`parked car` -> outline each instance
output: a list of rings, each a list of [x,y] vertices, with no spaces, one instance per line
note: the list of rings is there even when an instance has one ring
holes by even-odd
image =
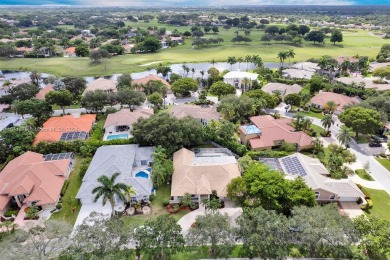
[[[382,144],[377,142],[371,142],[370,144],[369,142],[369,147],[382,147]]]

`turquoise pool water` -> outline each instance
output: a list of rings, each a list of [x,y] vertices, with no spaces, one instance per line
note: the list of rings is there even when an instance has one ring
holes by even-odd
[[[117,134],[113,135],[108,135],[106,138],[106,140],[123,139],[127,139],[129,135],[127,134]]]
[[[141,171],[137,173],[136,172],[135,177],[148,178],[149,178],[149,174],[143,171]]]

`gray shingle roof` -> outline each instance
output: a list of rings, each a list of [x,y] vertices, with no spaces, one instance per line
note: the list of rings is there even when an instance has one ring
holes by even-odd
[[[140,177],[136,177],[132,174],[150,167],[146,165],[142,166],[140,162],[142,160],[149,162],[152,162],[152,154],[155,147],[140,147],[136,144],[129,145],[115,145],[103,146],[98,149],[95,154],[83,179],[83,181],[79,191],[76,197],[80,199],[83,198],[93,198],[92,190],[100,184],[96,181],[102,175],[111,176],[118,171],[120,174],[117,179],[117,182],[122,182],[128,185],[131,185],[136,192],[136,197],[139,198],[150,195],[153,187],[152,182],[150,179]],[[137,172],[133,170],[137,168]]]

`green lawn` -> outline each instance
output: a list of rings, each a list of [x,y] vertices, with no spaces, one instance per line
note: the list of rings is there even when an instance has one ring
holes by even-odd
[[[365,180],[371,181],[375,181],[374,180],[369,173],[365,172],[367,171],[363,169],[356,169],[355,171],[357,175],[361,178]]]
[[[81,205],[78,200],[74,201],[72,206],[69,202],[69,198],[75,198],[80,187],[82,182],[82,178],[80,176],[80,164],[82,159],[80,156],[76,155],[75,163],[74,168],[69,177],[69,185],[62,199],[63,208],[60,212],[54,213],[51,217],[51,219],[63,220],[67,222],[73,226],[76,221],[77,217],[81,207]]]
[[[325,117],[326,116],[321,113],[317,113],[310,110],[307,112],[302,112],[303,115],[316,118],[321,119]]]
[[[88,58],[65,58],[29,59],[0,59],[0,67],[4,70],[34,70],[62,76],[68,75],[77,76],[90,76],[111,75],[116,73],[135,72],[147,70],[149,66],[139,66],[153,62],[159,62],[165,64],[198,62],[208,62],[214,59],[218,61],[226,61],[229,56],[243,57],[247,55],[260,55],[265,62],[278,62],[277,55],[279,51],[287,49],[294,49],[296,56],[290,62],[305,61],[310,58],[318,58],[326,54],[334,57],[345,56],[353,56],[357,54],[375,57],[384,43],[388,43],[390,41],[369,35],[368,31],[359,30],[351,31],[343,31],[344,40],[342,44],[333,45],[329,42],[329,38],[326,39],[325,45],[319,44],[314,45],[309,42],[304,42],[303,46],[298,47],[285,44],[263,44],[260,39],[264,32],[257,30],[252,30],[250,36],[252,42],[245,44],[235,44],[230,41],[235,36],[234,32],[236,28],[226,30],[222,29],[218,34],[207,34],[206,37],[219,37],[224,39],[224,42],[220,45],[204,47],[205,48],[192,48],[192,39],[186,39],[186,44],[171,48],[161,50],[156,53],[142,54],[130,54],[117,56],[110,59],[106,71],[103,64],[91,65]],[[155,26],[164,27],[168,30],[172,31],[177,28],[180,32],[188,31],[190,27],[177,27],[159,24],[155,20],[148,23],[126,23],[134,28],[145,28],[149,26]],[[245,69],[247,64],[243,63],[240,68]],[[157,67],[158,63],[152,64]]]
[[[378,158],[376,158],[377,161],[389,171],[390,171],[390,160],[386,159]]]
[[[325,132],[325,129],[321,127],[314,124],[313,125],[312,123],[311,128],[315,133],[316,131],[317,136],[319,137],[321,136],[320,133]]]
[[[384,219],[390,220],[390,196],[386,191],[380,190],[369,189],[367,188],[363,188],[363,190],[369,194],[373,203],[373,207],[368,211],[367,215],[373,216]]]
[[[164,201],[169,201],[170,197],[170,187],[171,186],[168,185],[161,187],[156,190],[156,196],[155,198],[152,202],[152,213],[149,215],[124,216],[122,219],[125,223],[128,226],[132,228],[143,225],[149,219],[155,218],[156,216],[164,214],[168,214],[164,206],[163,205]],[[181,211],[172,215],[176,220],[177,221],[183,216],[190,212],[187,210],[183,211]]]

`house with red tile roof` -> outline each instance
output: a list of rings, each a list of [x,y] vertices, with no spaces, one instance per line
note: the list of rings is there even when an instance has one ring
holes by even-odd
[[[330,92],[320,92],[320,93],[316,95],[312,98],[310,102],[311,106],[312,106],[319,109],[323,109],[325,105],[328,101],[333,101],[337,104],[337,108],[334,114],[338,114],[344,111],[345,106],[359,103],[362,101],[357,97],[351,97],[341,94]]]
[[[132,85],[146,85],[149,81],[154,80],[156,80],[161,81],[169,90],[171,87],[171,86],[165,79],[161,78],[158,76],[154,74],[149,74],[148,76],[141,78],[132,80]]]
[[[84,140],[89,137],[89,133],[92,127],[96,120],[96,114],[87,114],[78,116],[68,115],[60,117],[51,117],[46,121],[34,140],[33,145],[43,141],[48,142],[56,142],[61,140],[63,141]]]
[[[45,100],[45,95],[51,91],[54,91],[53,85],[49,84],[48,85],[41,89],[35,97],[37,99],[41,100]]]
[[[64,52],[64,56],[69,57],[74,57],[78,56],[76,54],[76,47],[69,47],[65,49]]]
[[[40,206],[44,209],[54,208],[60,197],[61,190],[65,181],[68,177],[73,167],[73,154],[69,153],[64,157],[45,157],[44,155],[28,151],[22,155],[10,161],[0,173],[0,215],[4,214],[14,201],[20,209],[24,205],[30,206],[33,204]]]
[[[295,131],[294,127],[292,127],[292,120],[287,118],[276,119],[269,115],[264,115],[260,116],[251,117],[250,120],[253,124],[249,125],[240,126],[239,130],[241,143],[249,146],[253,150],[268,150],[280,146],[284,142],[296,144],[298,151],[313,148],[313,139],[305,133],[301,131]]]

